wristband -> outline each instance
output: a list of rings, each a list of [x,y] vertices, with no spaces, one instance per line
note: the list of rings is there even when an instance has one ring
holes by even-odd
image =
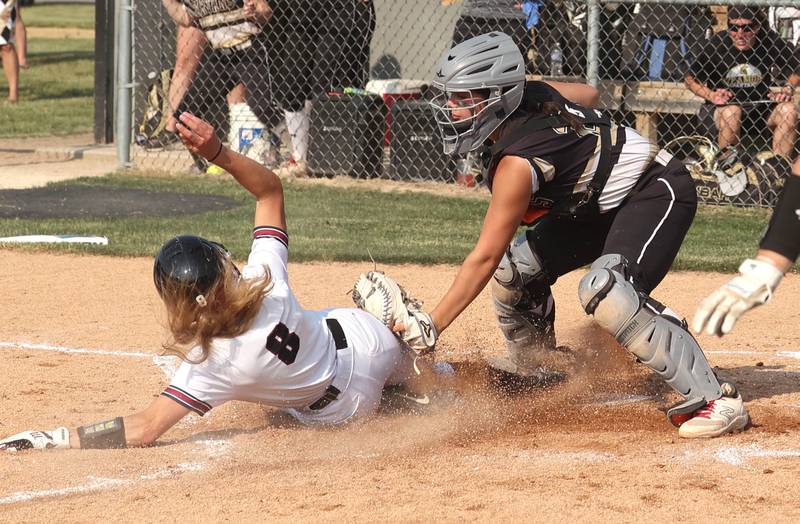
[[[114,419],[85,426],[79,427],[77,430],[81,449],[98,449],[125,448],[127,444],[123,419],[123,417],[118,417]]]
[[[208,161],[213,163],[216,158],[220,155],[224,147],[221,141],[220,142],[220,146],[218,150],[214,156],[212,158],[208,159]]]

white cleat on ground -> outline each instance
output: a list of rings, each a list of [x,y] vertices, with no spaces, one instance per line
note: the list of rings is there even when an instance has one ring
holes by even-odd
[[[727,433],[733,433],[745,429],[749,422],[749,417],[740,394],[735,397],[723,397],[708,402],[706,406],[695,412],[694,416],[679,427],[679,436],[685,438],[708,438],[717,437]]]

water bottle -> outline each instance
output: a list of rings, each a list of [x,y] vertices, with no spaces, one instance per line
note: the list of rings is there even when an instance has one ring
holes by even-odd
[[[468,153],[464,156],[459,158],[456,163],[456,184],[467,187],[474,187],[476,184],[475,178],[472,172],[472,155]]]
[[[551,50],[550,57],[550,64],[551,68],[550,72],[550,76],[557,77],[563,76],[563,53],[561,48],[559,44],[555,43]]]

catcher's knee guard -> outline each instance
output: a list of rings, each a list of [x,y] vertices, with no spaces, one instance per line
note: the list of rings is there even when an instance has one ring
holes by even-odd
[[[499,265],[492,280],[492,295],[499,326],[508,344],[510,360],[522,368],[534,368],[541,364],[536,354],[542,350],[555,349],[555,339],[553,327],[555,312],[554,303],[546,275],[538,258],[531,250],[524,235],[520,235],[510,246]]]
[[[579,284],[579,298],[586,312],[593,315],[596,321],[640,361],[662,376],[669,385],[687,400],[667,412],[671,419],[676,415],[688,413],[700,408],[705,402],[719,398],[723,395],[719,382],[696,341],[687,330],[684,323],[670,315],[664,314],[664,307],[637,290],[626,278],[627,261],[620,255],[604,255],[596,260]]]

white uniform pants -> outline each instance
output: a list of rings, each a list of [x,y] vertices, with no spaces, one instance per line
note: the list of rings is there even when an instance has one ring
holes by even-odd
[[[337,351],[339,366],[334,384],[346,384],[335,400],[320,410],[300,409],[287,409],[286,411],[303,423],[309,425],[332,424],[340,424],[367,417],[375,413],[379,406],[384,385],[400,384],[409,378],[413,372],[413,357],[389,329],[370,314],[358,309],[333,309],[327,316],[337,319],[341,325],[348,342],[347,348]]]

